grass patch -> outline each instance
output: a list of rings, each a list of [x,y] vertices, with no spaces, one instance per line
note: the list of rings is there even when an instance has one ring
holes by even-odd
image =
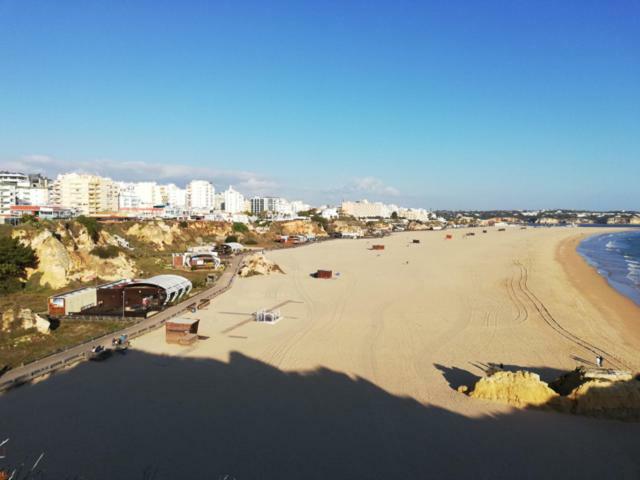
[[[124,328],[134,323],[133,321],[82,322],[62,322],[58,328],[47,335],[38,333],[34,329],[7,334],[3,334],[0,340],[0,367],[8,365],[13,368],[63,350],[69,347],[83,343],[92,338],[104,335]]]

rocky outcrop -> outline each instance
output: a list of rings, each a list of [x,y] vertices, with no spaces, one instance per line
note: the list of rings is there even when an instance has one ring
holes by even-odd
[[[12,308],[3,312],[1,321],[0,326],[0,332],[4,332],[7,333],[11,332],[14,326],[15,318],[15,313]]]
[[[572,402],[571,409],[573,413],[584,415],[630,421],[640,421],[640,381],[634,380],[615,382],[610,382],[595,380],[591,380],[579,386],[569,394],[568,399]]]
[[[39,260],[38,267],[27,271],[28,279],[37,274],[41,275],[38,282],[41,286],[48,286],[54,289],[62,288],[74,281],[89,281],[99,278],[106,280],[135,277],[137,269],[132,259],[121,252],[114,258],[101,259],[91,253],[96,246],[105,245],[117,245],[118,241],[105,231],[101,232],[97,243],[93,241],[84,227],[74,232],[59,225],[55,232],[45,229],[35,231],[18,229],[13,232],[13,237],[19,239],[23,244],[31,246],[35,251]]]
[[[153,244],[160,250],[164,250],[166,246],[174,244],[176,234],[180,233],[176,223],[173,227],[161,221],[159,222],[154,222],[136,223],[127,230],[126,234],[146,243]]]
[[[169,247],[176,247],[194,243],[202,243],[204,238],[209,238],[216,237],[217,240],[222,241],[229,235],[233,233],[233,228],[231,223],[225,222],[217,222],[201,221],[181,223],[182,222],[172,222],[157,221],[153,222],[146,222],[136,223],[128,228],[124,233],[128,236],[136,239],[137,241],[151,245],[159,250],[163,251]]]
[[[501,402],[518,407],[540,407],[551,408],[562,412],[627,421],[640,421],[640,382],[629,371],[579,368],[563,375],[549,385],[542,381],[537,374],[525,371],[508,372],[500,370],[488,372],[488,376],[480,379],[469,394],[469,397]],[[461,386],[458,391],[465,394],[468,390],[467,386]]]
[[[334,232],[339,233],[349,233],[356,234],[359,236],[364,236],[366,232],[363,226],[349,222],[338,220],[333,223],[333,228]]]
[[[429,230],[430,228],[429,224],[414,222],[416,221],[411,221],[407,226],[407,230],[410,231],[418,231]]]
[[[247,277],[257,275],[268,275],[272,273],[284,273],[280,267],[272,261],[268,259],[262,254],[258,253],[245,257],[238,273],[242,277]]]
[[[39,315],[27,308],[25,309],[20,309],[18,315],[18,319],[20,322],[20,328],[24,330],[28,330],[34,328],[40,333],[45,334],[50,334],[50,322]]]
[[[321,225],[311,221],[297,220],[292,221],[274,223],[273,225],[277,233],[283,235],[310,235],[318,237],[323,237],[327,236],[327,232],[323,229]]]
[[[10,309],[3,312],[2,317],[2,323],[0,326],[0,331],[9,333],[14,330],[25,330],[36,329],[39,333],[46,334],[50,334],[50,322],[39,315],[33,312],[29,308],[19,309],[18,315],[15,313],[14,309]]]
[[[537,407],[546,406],[554,402],[559,398],[559,394],[550,388],[547,383],[543,382],[537,374],[525,371],[518,371],[514,372],[506,371],[497,371],[491,375],[480,379],[476,384],[474,388],[469,394],[470,397],[479,399],[496,401],[519,407],[526,407],[533,406]]]

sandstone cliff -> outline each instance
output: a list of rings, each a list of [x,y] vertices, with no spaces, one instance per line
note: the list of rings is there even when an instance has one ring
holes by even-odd
[[[179,248],[194,243],[198,244],[207,241],[223,241],[229,235],[233,233],[232,224],[224,222],[208,222],[200,221],[183,223],[175,222],[154,221],[150,222],[135,223],[123,232],[125,235],[133,238],[140,242],[152,245],[159,250],[163,251],[170,248]]]
[[[294,221],[280,222],[273,222],[271,229],[274,234],[289,235],[314,235],[317,237],[323,237],[327,236],[327,232],[318,224],[316,222],[300,220],[292,220]]]
[[[28,279],[40,273],[38,283],[42,286],[48,286],[54,289],[62,288],[74,281],[90,281],[98,277],[105,280],[113,280],[135,276],[137,270],[133,261],[125,253],[120,252],[113,258],[100,258],[92,253],[95,247],[100,246],[112,245],[116,246],[118,242],[113,236],[106,232],[101,232],[97,242],[93,241],[84,227],[73,229],[60,224],[54,231],[43,229],[32,230],[28,229],[17,229],[13,231],[12,236],[19,239],[23,244],[31,246],[35,251],[39,260],[38,268],[28,270]]]
[[[2,320],[0,323],[0,332],[11,332],[15,330],[28,330],[34,328],[40,333],[45,334],[50,334],[50,322],[44,318],[27,308],[19,309],[17,315],[14,309],[5,310],[2,314]]]

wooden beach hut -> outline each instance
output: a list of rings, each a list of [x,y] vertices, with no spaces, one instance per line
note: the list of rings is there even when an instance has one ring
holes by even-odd
[[[174,344],[189,345],[195,343],[198,337],[197,333],[199,325],[199,319],[175,318],[166,322],[165,327],[165,339],[167,343]]]

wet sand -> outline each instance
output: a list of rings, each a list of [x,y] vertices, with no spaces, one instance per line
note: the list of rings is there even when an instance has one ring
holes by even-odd
[[[74,464],[72,473],[90,478],[140,478],[144,468],[157,469],[157,478],[218,478],[226,473],[238,478],[514,478],[636,478],[640,473],[637,449],[640,426],[538,411],[522,411],[503,405],[470,399],[454,390],[461,384],[471,385],[487,365],[500,362],[510,369],[529,368],[551,381],[560,371],[595,362],[590,344],[606,352],[605,361],[638,370],[640,366],[640,308],[632,308],[572,251],[580,229],[553,228],[480,232],[465,239],[466,230],[454,231],[454,240],[445,240],[443,232],[408,232],[380,240],[345,240],[268,253],[287,274],[239,279],[232,289],[197,314],[203,339],[192,348],[165,344],[163,331],[155,331],[135,341],[135,351],[101,364],[85,364],[32,387],[19,389],[0,397],[0,429],[13,437],[20,453],[46,449],[53,472]],[[273,326],[248,321],[253,311],[277,306],[285,317]],[[309,273],[326,268],[340,274],[331,280],[313,279]],[[369,250],[373,243],[385,244],[385,251]]]

